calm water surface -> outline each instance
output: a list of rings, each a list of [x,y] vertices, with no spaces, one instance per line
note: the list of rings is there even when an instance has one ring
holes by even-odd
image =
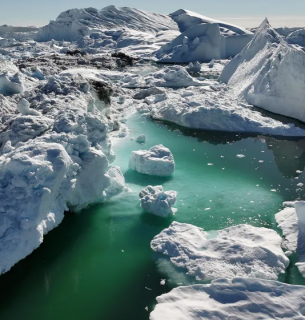
[[[150,240],[174,220],[193,224],[202,227],[206,230],[218,230],[226,227],[243,223],[270,228],[277,230],[274,216],[281,208],[282,202],[304,198],[304,190],[298,188],[297,184],[304,181],[304,174],[296,173],[305,169],[305,141],[288,141],[262,137],[253,137],[211,132],[200,132],[190,131],[173,126],[154,122],[136,115],[127,121],[132,134],[115,144],[114,148],[117,158],[115,164],[121,166],[128,186],[132,192],[121,195],[104,204],[96,205],[79,213],[67,213],[62,224],[46,236],[42,246],[0,278],[0,320],[15,320],[20,319],[43,320],[144,320],[149,318],[149,313],[155,305],[155,297],[170,290],[179,283],[188,284],[195,280],[185,277],[183,272],[175,270],[166,259],[161,259],[150,250]],[[128,170],[129,155],[132,150],[145,149],[161,143],[173,152],[176,163],[176,170],[172,178],[159,178],[142,175]],[[144,213],[139,206],[138,191],[150,184],[163,184],[165,190],[175,190],[179,192],[177,204],[178,211],[173,218],[164,219]],[[305,284],[304,280],[293,266],[279,279],[288,283]],[[143,133],[147,134],[147,141],[143,146],[130,139]],[[160,285],[161,279],[168,279],[165,286]]]

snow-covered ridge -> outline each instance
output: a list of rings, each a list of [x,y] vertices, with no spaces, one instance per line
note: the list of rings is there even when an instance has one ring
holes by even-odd
[[[161,47],[155,56],[162,62],[173,62],[208,61],[215,59],[226,59],[239,53],[252,38],[253,36],[252,32],[242,28],[216,20],[202,16],[193,12],[185,10],[178,10],[170,15],[177,23],[182,33],[172,41]]]
[[[72,9],[61,13],[55,21],[51,21],[47,26],[43,27],[38,31],[37,40],[42,41],[47,41],[52,39],[72,41],[77,40],[81,37],[101,33],[101,31],[109,30],[113,31],[113,34],[104,34],[105,38],[113,36],[118,39],[122,34],[124,29],[129,29],[140,32],[155,34],[161,31],[172,30],[178,30],[175,22],[170,17],[155,13],[151,13],[137,9],[125,7],[120,8],[113,6],[109,6],[99,10],[94,8],[76,9]]]
[[[177,23],[179,28],[181,32],[183,32],[192,27],[199,24],[218,24],[222,32],[223,33],[232,34],[230,35],[237,34],[252,34],[252,32],[244,28],[228,23],[218,20],[207,17],[188,10],[180,9],[170,14],[170,17]]]

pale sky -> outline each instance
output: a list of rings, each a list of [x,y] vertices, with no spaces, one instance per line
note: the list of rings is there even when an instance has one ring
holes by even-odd
[[[208,0],[170,0],[172,1],[158,0],[151,1],[143,0],[110,0],[106,1],[100,0],[0,0],[0,25],[5,24],[24,26],[31,25],[41,26],[46,24],[51,20],[55,20],[58,15],[63,11],[73,8],[77,8],[94,7],[100,9],[111,4],[118,6],[127,6],[160,13],[168,14],[181,8],[187,9],[209,17],[215,18],[246,27],[253,27],[258,26],[265,17],[268,17],[271,23],[274,27],[283,26],[290,26],[305,27],[305,0],[216,0],[212,1]]]

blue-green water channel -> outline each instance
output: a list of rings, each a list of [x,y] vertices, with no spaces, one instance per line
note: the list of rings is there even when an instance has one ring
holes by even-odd
[[[298,174],[297,170],[303,171],[305,164],[305,141],[284,141],[271,138],[241,136],[236,134],[190,131],[160,123],[135,115],[126,122],[132,131],[129,136],[118,141],[113,147],[117,156],[115,164],[120,166],[125,176],[127,185],[133,191],[119,196],[106,203],[93,206],[79,213],[67,213],[62,224],[47,235],[41,247],[28,257],[19,263],[8,273],[0,277],[0,320],[62,320],[144,320],[149,318],[149,313],[155,305],[155,297],[172,289],[176,284],[173,278],[162,287],[160,280],[168,277],[168,273],[160,270],[160,262],[150,248],[151,239],[174,220],[193,224],[202,227],[206,230],[216,230],[242,223],[271,228],[277,230],[274,215],[282,208],[282,202],[304,197],[303,189],[298,190],[297,184],[304,181],[304,174]],[[176,169],[172,178],[160,178],[143,175],[128,170],[128,160],[131,150],[146,149],[161,142],[174,153]],[[139,206],[138,191],[150,184],[163,184],[165,190],[175,190],[179,192],[177,204],[178,211],[173,218],[164,219],[144,213]],[[280,280],[295,284],[305,284],[295,267],[291,267]],[[130,138],[143,133],[147,134],[147,142],[141,146]],[[237,154],[243,154],[244,158],[238,158]]]

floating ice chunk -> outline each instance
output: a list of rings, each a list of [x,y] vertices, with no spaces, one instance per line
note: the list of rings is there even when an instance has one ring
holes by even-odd
[[[237,154],[236,157],[239,158],[244,158],[246,156],[242,154]]]
[[[22,98],[19,102],[17,106],[19,112],[23,115],[32,115],[36,116],[41,114],[37,111],[29,108],[30,106],[30,104],[26,99]]]
[[[117,166],[113,166],[111,167],[110,167],[107,173],[110,178],[110,184],[105,191],[108,196],[112,196],[117,194],[124,190],[125,186],[125,179],[120,169],[121,168]]]
[[[162,176],[169,176],[174,172],[175,166],[174,158],[170,150],[162,145],[157,145],[147,150],[133,151],[130,156],[129,163],[129,168],[136,171],[140,173],[151,175]]]
[[[204,284],[175,288],[170,292],[157,297],[157,305],[150,315],[150,320],[195,320],[200,319],[204,320],[213,319],[221,320],[234,319],[245,319],[249,320],[266,319],[282,319],[299,320],[304,318],[305,310],[305,287],[286,284],[280,282],[249,278],[235,278],[231,280],[225,279],[214,280],[211,284]]]
[[[160,282],[161,285],[165,285],[166,284],[166,280],[164,279],[163,278]]]
[[[178,210],[171,207],[176,203],[177,191],[164,191],[162,186],[148,186],[139,193],[142,208],[146,211],[157,216],[166,217],[175,213]]]
[[[196,277],[196,279],[206,281],[224,277],[228,278],[239,277],[251,277],[269,279],[276,279],[280,273],[284,273],[289,264],[289,260],[285,255],[281,248],[281,238],[275,231],[264,228],[258,228],[247,225],[240,225],[220,230],[216,238],[209,239],[209,234],[198,227],[188,224],[173,222],[170,227],[164,230],[151,241],[151,248],[155,251],[162,253],[170,257],[170,259],[177,267],[186,268],[188,274]]]
[[[145,143],[146,139],[146,135],[144,134],[139,135],[136,139],[136,142],[141,143]]]

